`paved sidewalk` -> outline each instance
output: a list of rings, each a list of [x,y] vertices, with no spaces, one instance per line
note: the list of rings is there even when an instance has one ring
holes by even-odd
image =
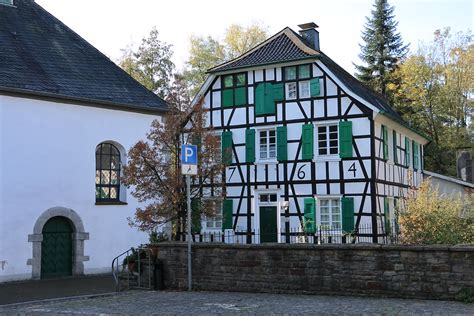
[[[246,293],[212,292],[169,292],[129,291],[106,296],[83,299],[72,299],[53,302],[40,302],[0,308],[0,314],[14,315],[18,314],[25,315],[98,315],[115,314],[138,315],[280,315],[424,315],[474,315],[474,306],[457,302],[420,300],[371,298],[338,296],[298,295]]]
[[[97,275],[87,275],[87,276],[45,280],[32,280],[4,283],[0,283],[0,305],[48,299],[96,294],[115,292],[115,284],[111,274],[99,274]]]

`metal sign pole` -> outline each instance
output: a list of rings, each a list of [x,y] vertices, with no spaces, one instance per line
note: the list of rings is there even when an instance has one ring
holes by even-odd
[[[188,291],[192,291],[192,282],[191,251],[191,245],[192,241],[191,234],[191,207],[190,186],[190,174],[186,175],[187,193],[187,235],[188,243],[187,241],[188,247]]]

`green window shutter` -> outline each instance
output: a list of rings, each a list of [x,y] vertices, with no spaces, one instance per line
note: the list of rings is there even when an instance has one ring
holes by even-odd
[[[255,134],[256,134],[254,129],[246,129],[246,161],[247,163],[251,163],[255,162]]]
[[[388,130],[386,126],[382,125],[382,140],[383,154],[383,158],[384,160],[388,160],[389,156],[388,145]]]
[[[254,99],[255,109],[255,114],[257,115],[261,115],[265,114],[265,83],[260,83],[256,86],[255,91]]]
[[[298,78],[301,79],[305,79],[310,77],[310,65],[300,65],[298,68]]]
[[[391,231],[390,224],[390,216],[389,199],[386,197],[384,197],[384,221],[386,233],[387,234]]]
[[[349,158],[353,157],[353,149],[352,142],[353,138],[352,131],[352,121],[340,121],[339,124],[339,154],[341,158]]]
[[[410,166],[410,142],[408,138],[409,137],[405,137],[405,166],[408,167]]]
[[[310,88],[311,96],[314,97],[319,96],[320,94],[320,82],[319,78],[315,78],[310,80]]]
[[[273,85],[270,83],[265,83],[265,106],[264,104],[265,110],[265,114],[274,114],[276,111],[275,100],[274,96]]]
[[[342,226],[343,232],[348,233],[350,233],[354,231],[354,198],[350,197],[344,197],[341,199],[342,213]]]
[[[397,148],[397,135],[395,130],[393,130],[392,134],[393,142],[393,146],[394,162],[397,163],[398,163]]]
[[[312,234],[316,233],[316,200],[313,198],[305,198],[304,201],[304,229],[305,233]]]
[[[192,216],[192,220],[191,231],[194,233],[200,233],[202,228],[201,221],[201,203],[200,199],[193,199],[191,202]]]
[[[284,84],[282,83],[275,83],[272,85],[273,91],[274,102],[275,101],[283,101],[285,97],[284,94]]]
[[[419,163],[419,154],[418,149],[419,151],[418,143],[414,141],[412,142],[413,148],[413,167],[416,171],[418,169]]]
[[[420,143],[419,146],[419,154],[420,166],[420,170],[423,170],[423,147]]]
[[[313,159],[314,153],[314,126],[311,124],[304,124],[302,127],[302,159],[306,160],[309,159]]]
[[[247,104],[247,88],[245,87],[234,88],[235,96],[235,104],[236,106],[240,105],[244,105]]]
[[[232,164],[232,133],[231,131],[227,131],[222,133],[221,145],[222,147],[222,160],[223,164],[228,165]]]
[[[279,161],[286,161],[288,156],[287,151],[287,127],[285,126],[279,126],[281,127],[277,127],[277,159]]]
[[[223,202],[223,211],[222,228],[223,230],[228,229],[232,229],[233,206],[233,200],[227,199],[226,198]]]
[[[234,89],[224,89],[226,90],[222,90],[222,106],[225,107],[230,107],[234,105]]]

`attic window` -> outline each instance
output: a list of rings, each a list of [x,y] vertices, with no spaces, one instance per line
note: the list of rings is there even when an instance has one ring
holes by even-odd
[[[6,5],[13,6],[13,0],[0,0],[0,5]]]

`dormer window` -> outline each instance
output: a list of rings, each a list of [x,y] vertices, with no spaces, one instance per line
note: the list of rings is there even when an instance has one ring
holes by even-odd
[[[13,6],[13,0],[0,0],[0,5],[6,5]]]

